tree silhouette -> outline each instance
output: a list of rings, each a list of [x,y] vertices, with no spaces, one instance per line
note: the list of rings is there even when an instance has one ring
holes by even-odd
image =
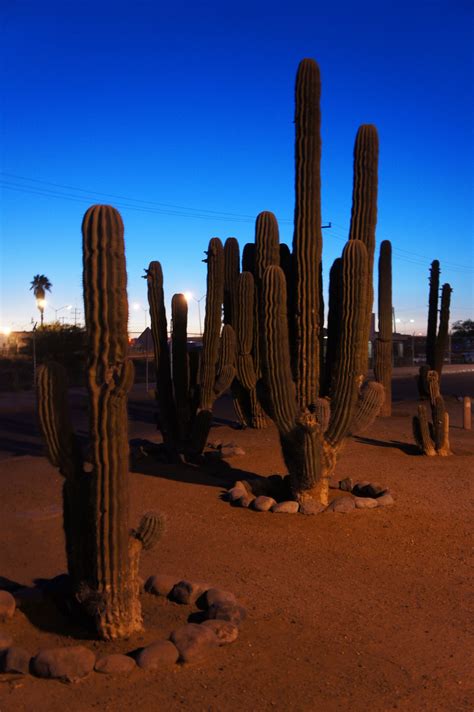
[[[38,274],[34,276],[31,282],[30,290],[33,290],[37,305],[40,312],[41,322],[41,326],[43,326],[43,319],[44,309],[45,291],[51,291],[52,284],[46,276]]]

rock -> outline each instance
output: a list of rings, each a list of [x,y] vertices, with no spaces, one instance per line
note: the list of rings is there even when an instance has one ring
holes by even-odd
[[[2,652],[0,659],[0,672],[5,673],[9,673],[28,674],[30,665],[31,656],[29,652],[22,648],[17,646],[11,646]]]
[[[330,477],[329,482],[329,488],[332,489],[340,489],[340,485],[341,481],[337,478],[333,477]]]
[[[228,442],[226,442],[222,443],[221,448],[234,448],[238,447],[238,444],[236,442],[230,441]]]
[[[228,501],[232,502],[236,501],[242,497],[247,495],[248,494],[246,490],[240,487],[234,487],[227,491],[227,497]]]
[[[16,604],[14,596],[9,592],[5,590],[0,590],[0,621],[3,622],[12,619],[16,608]]]
[[[0,651],[2,651],[8,648],[12,645],[13,641],[13,640],[5,631],[1,630],[0,631]]]
[[[238,638],[238,626],[226,621],[217,619],[205,620],[201,625],[210,628],[215,633],[220,645],[229,644],[233,642]]]
[[[226,603],[215,603],[209,607],[207,613],[207,617],[210,621],[214,619],[227,621],[237,626],[246,619],[246,609],[242,606],[238,604]]]
[[[350,496],[342,496],[344,497],[339,497],[332,501],[327,507],[325,511],[328,512],[332,512],[347,513],[355,509],[355,505],[354,498]]]
[[[354,497],[355,507],[358,509],[370,509],[378,507],[378,500],[373,498],[367,497]]]
[[[233,486],[235,488],[239,488],[244,491],[249,495],[253,495],[252,487],[251,487],[250,483],[246,480],[239,480],[241,481],[236,481]]]
[[[252,503],[255,499],[255,495],[245,495],[236,500],[235,499],[235,504],[240,507],[247,508],[249,508]]]
[[[110,674],[127,674],[136,667],[136,662],[132,657],[122,654],[110,654],[102,657],[96,661],[94,668],[95,672]]]
[[[167,597],[171,592],[177,581],[178,577],[162,574],[155,574],[157,575],[150,576],[145,583],[145,591],[155,595]]]
[[[286,513],[293,514],[299,512],[299,503],[295,501],[291,500],[281,502],[277,503],[270,509],[274,513]]]
[[[171,642],[167,640],[159,640],[141,649],[136,657],[136,663],[140,668],[148,670],[156,670],[174,665],[178,660],[179,656],[179,652],[176,646]]]
[[[235,596],[232,592],[217,588],[211,588],[206,591],[203,597],[204,601],[203,602],[206,608],[208,608],[215,604],[236,604],[237,600]]]
[[[182,580],[174,585],[169,595],[170,600],[178,603],[187,605],[194,604],[202,593],[210,588],[209,584],[204,584]]]
[[[32,672],[39,677],[60,679],[69,682],[75,682],[82,678],[86,677],[94,668],[95,662],[95,654],[90,650],[83,646],[67,647],[41,650],[32,660]]]
[[[218,647],[219,643],[218,637],[211,628],[201,625],[190,623],[172,632],[170,636],[170,641],[175,645],[179,652],[179,659],[183,662],[192,662],[201,660],[207,657],[212,650]]]
[[[339,481],[339,489],[343,491],[351,492],[353,487],[353,482],[352,478],[348,477]]]
[[[380,496],[376,499],[377,505],[381,507],[393,505],[394,504],[394,500],[393,496],[389,493]]]
[[[322,512],[327,508],[323,505],[315,500],[311,499],[308,499],[300,503],[299,513],[305,515],[314,515],[318,514]]]
[[[253,504],[253,508],[257,511],[265,512],[270,510],[273,505],[277,503],[272,497],[261,495],[254,499]]]

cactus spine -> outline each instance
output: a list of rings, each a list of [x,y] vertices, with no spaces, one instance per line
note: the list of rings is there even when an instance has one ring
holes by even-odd
[[[99,636],[105,639],[124,638],[141,629],[142,622],[139,598],[138,565],[139,553],[144,543],[149,548],[157,538],[159,527],[152,525],[153,514],[145,515],[136,531],[130,535],[128,519],[128,467],[127,394],[133,382],[133,364],[127,359],[128,337],[128,306],[126,292],[126,275],[122,220],[118,212],[109,206],[92,206],[83,218],[83,278],[88,357],[87,378],[90,408],[91,472],[85,472],[83,460],[72,430],[66,404],[64,371],[56,364],[42,366],[38,380],[39,415],[50,458],[65,477],[64,492],[64,523],[69,568],[76,598],[93,618]]]
[[[353,205],[350,238],[344,249],[342,257],[333,267],[330,288],[328,357],[332,360],[324,365],[320,350],[323,315],[321,268],[322,240],[321,227],[320,176],[321,149],[319,100],[320,96],[319,69],[314,61],[306,59],[299,66],[296,84],[296,203],[291,278],[288,284],[283,270],[275,265],[268,266],[263,277],[263,294],[264,374],[269,396],[270,412],[278,427],[284,459],[289,470],[293,494],[301,503],[310,498],[324,505],[328,500],[328,480],[335,465],[337,453],[357,412],[366,425],[381,406],[384,390],[376,383],[361,396],[360,390],[366,368],[372,294],[371,284],[376,215],[378,139],[374,126],[361,126],[355,143]],[[287,285],[293,293],[287,297]]]
[[[391,416],[392,395],[391,390],[392,366],[392,280],[391,247],[390,241],[386,240],[381,243],[380,249],[378,277],[378,335],[375,346],[375,355],[374,372],[376,381],[383,385],[385,392],[385,399],[380,415],[385,416]]]

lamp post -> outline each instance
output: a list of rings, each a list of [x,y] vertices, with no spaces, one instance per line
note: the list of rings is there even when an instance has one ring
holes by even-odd
[[[145,321],[145,374],[146,392],[150,391],[149,390],[149,369],[148,346],[148,309],[144,307],[136,301],[133,305],[133,309],[136,311],[142,309],[144,313]]]
[[[185,297],[188,304],[191,299],[195,301],[197,303],[198,309],[199,332],[200,337],[202,337],[202,327],[201,316],[200,303],[206,296],[206,294],[203,295],[198,299],[194,297],[192,292],[188,291],[184,292]]]
[[[72,309],[72,305],[71,304],[67,304],[57,309],[51,306],[55,313],[55,321],[58,321],[58,313],[64,309],[70,310]]]

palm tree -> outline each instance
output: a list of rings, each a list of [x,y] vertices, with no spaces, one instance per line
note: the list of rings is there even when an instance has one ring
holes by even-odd
[[[51,291],[52,284],[46,276],[41,274],[35,275],[31,283],[30,289],[33,290],[37,305],[40,312],[41,318],[41,326],[43,326],[43,317],[45,302],[45,291]]]

